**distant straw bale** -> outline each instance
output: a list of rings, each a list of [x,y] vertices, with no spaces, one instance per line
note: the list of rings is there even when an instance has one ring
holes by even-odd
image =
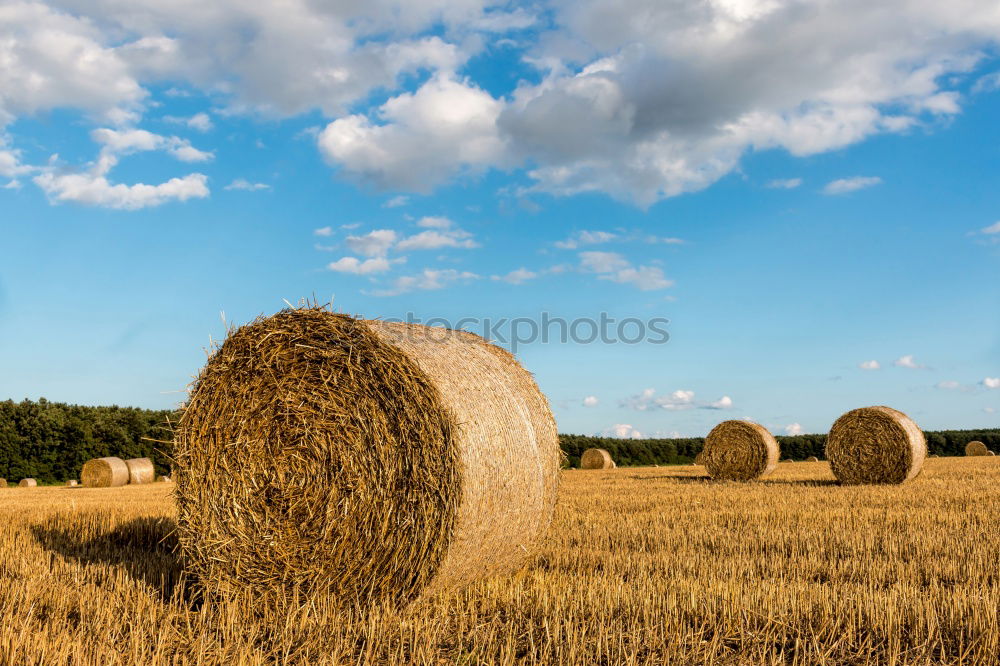
[[[172,482],[171,477],[168,475],[160,475],[162,476],[158,476],[156,480],[157,482],[168,483]]]
[[[987,455],[991,456],[995,456],[996,454],[994,451],[990,450],[989,450],[987,454]]]
[[[149,458],[130,459],[125,461],[128,471],[129,476],[128,483],[133,485],[138,484],[145,484],[152,483],[155,478],[155,468],[152,462]]]
[[[105,457],[87,461],[81,470],[80,479],[84,487],[93,488],[119,487],[127,484],[129,480],[129,471],[125,461],[116,457]]]
[[[818,462],[820,461],[818,457],[814,456],[809,456],[811,457],[806,458],[806,462]]]
[[[223,592],[253,586],[259,591],[296,589],[325,595],[336,602],[366,606],[381,602],[401,606],[423,594],[522,569],[553,518],[559,474],[560,454],[555,423],[545,399],[532,378],[509,353],[472,334],[428,327],[356,319],[317,307],[284,310],[231,331],[197,377],[175,433],[174,463],[179,541],[190,573]]]
[[[4,488],[8,487],[8,483],[6,479],[2,478],[0,478],[0,488]]]
[[[598,470],[615,468],[616,464],[607,450],[598,448],[591,448],[584,451],[581,457],[581,469],[594,469]]]
[[[844,484],[899,484],[915,478],[920,472],[927,453],[925,436],[916,423],[903,413],[889,407],[877,406],[856,409],[842,415],[834,424],[827,438],[826,456],[837,479]]]
[[[989,455],[989,451],[987,447],[983,442],[976,440],[968,442],[965,448],[965,456],[984,456]]]
[[[718,424],[706,437],[703,453],[706,469],[713,479],[743,481],[756,479],[774,470],[780,456],[780,449],[778,443],[768,430],[758,424],[742,420],[730,420]]]
[[[18,485],[20,487],[37,487],[37,481],[33,478],[25,478],[20,481]]]
[[[66,486],[69,487],[76,487],[79,485],[78,481],[74,479],[75,480],[69,480],[66,482]]]

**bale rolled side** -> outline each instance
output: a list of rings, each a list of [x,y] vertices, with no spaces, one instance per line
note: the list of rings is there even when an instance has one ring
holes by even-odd
[[[127,484],[129,480],[129,471],[125,461],[116,457],[105,457],[87,461],[81,470],[80,479],[84,487],[93,488],[119,487]]]
[[[968,443],[965,448],[965,456],[984,456],[989,455],[989,451],[986,445],[980,441],[975,440]]]
[[[903,413],[885,406],[877,406],[852,410],[841,416],[834,424],[827,438],[826,456],[837,479],[844,484],[899,484],[915,478],[920,472],[927,453],[925,437],[916,423]]]
[[[600,448],[591,448],[584,451],[581,457],[581,469],[595,470],[612,469],[616,467],[616,464],[608,451]]]
[[[718,424],[706,437],[703,451],[706,469],[712,478],[723,480],[745,481],[758,478],[773,471],[780,457],[780,449],[778,443],[768,430],[759,424],[742,420],[730,420]]]
[[[694,464],[699,465],[704,465],[705,460],[704,451],[700,451],[695,457]]]
[[[222,590],[246,587],[300,589],[325,593],[345,604],[403,604],[425,593],[520,569],[548,527],[555,505],[560,455],[554,419],[531,376],[508,353],[471,334],[410,325],[360,320],[311,307],[285,310],[232,331],[199,374],[175,434],[175,493],[178,504],[178,536],[189,571]]]
[[[20,481],[18,485],[20,487],[37,487],[37,481],[33,478],[25,478]]]
[[[152,483],[155,478],[155,468],[152,462],[149,458],[130,459],[125,461],[128,471],[129,478],[128,483],[133,485],[138,484],[145,484]]]

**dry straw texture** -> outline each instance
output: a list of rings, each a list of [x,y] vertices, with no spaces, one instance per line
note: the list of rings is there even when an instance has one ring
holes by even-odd
[[[18,483],[19,487],[37,487],[37,481],[33,478],[25,478]]]
[[[989,451],[986,445],[980,441],[970,441],[965,448],[965,456],[984,456],[989,455]]]
[[[834,424],[827,438],[826,455],[836,478],[843,484],[899,484],[915,478],[920,472],[927,453],[926,441],[922,431],[907,415],[883,405],[852,410],[841,416]]]
[[[117,487],[126,485],[129,480],[129,471],[126,462],[116,457],[105,457],[87,461],[83,466],[80,477],[83,486],[90,488],[96,488]]]
[[[699,465],[704,465],[705,458],[704,453],[704,451],[700,451],[696,456],[694,460],[694,464]]]
[[[769,431],[759,424],[740,420],[732,420],[719,423],[706,437],[704,449],[705,467],[713,479],[744,481],[758,478],[774,470],[780,455],[779,445]]]
[[[130,459],[125,461],[128,471],[129,478],[127,483],[134,484],[141,484],[152,483],[155,478],[155,469],[152,461],[148,458]]]
[[[597,470],[612,469],[617,466],[608,451],[600,448],[591,448],[584,451],[581,457],[581,469],[593,469]]]
[[[521,569],[552,519],[558,482],[559,452],[555,424],[546,401],[530,376],[511,355],[470,334],[418,326],[359,320],[315,307],[285,310],[232,331],[198,376],[176,432],[175,461],[179,540],[190,572],[223,591],[255,584],[264,588],[298,588],[325,593],[342,604],[405,603],[426,592]]]

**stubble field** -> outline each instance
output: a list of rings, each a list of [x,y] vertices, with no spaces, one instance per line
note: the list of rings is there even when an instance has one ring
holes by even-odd
[[[1000,458],[929,459],[921,476],[908,485],[888,487],[839,487],[825,463],[782,463],[767,480],[748,483],[709,482],[701,467],[623,468],[601,472],[564,471],[555,523],[543,550],[523,574],[424,600],[400,613],[384,609],[365,614],[336,609],[322,599],[246,597],[204,602],[184,577],[170,538],[174,512],[168,484],[102,490],[58,488],[0,489],[0,663],[7,664],[588,664],[961,664],[994,663],[1000,650],[1000,493]]]

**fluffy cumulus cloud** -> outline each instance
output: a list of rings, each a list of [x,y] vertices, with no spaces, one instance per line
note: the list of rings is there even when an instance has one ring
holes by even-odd
[[[913,355],[904,355],[894,361],[893,365],[897,367],[912,369],[922,369],[924,366],[916,362]]]
[[[375,290],[373,294],[377,296],[394,296],[418,290],[437,290],[442,289],[452,284],[469,282],[478,279],[480,276],[472,272],[452,269],[425,269],[417,274],[398,277],[392,283],[391,288]]]
[[[582,271],[597,273],[599,278],[622,284],[628,284],[644,291],[659,290],[667,288],[673,285],[673,281],[666,278],[661,268],[654,266],[634,266],[621,255],[613,252],[589,251],[580,253],[580,266]]]
[[[182,201],[210,196],[206,175],[198,173],[172,178],[162,183],[153,185],[142,183],[128,184],[111,182],[108,177],[111,170],[118,164],[121,157],[132,153],[146,151],[165,151],[178,160],[186,162],[199,162],[212,159],[213,154],[193,147],[185,140],[174,137],[166,137],[143,130],[133,129],[120,130],[101,128],[91,132],[92,139],[102,147],[96,160],[85,169],[51,165],[41,168],[33,180],[54,203],[72,202],[117,209],[132,210],[156,206],[172,201]]]
[[[365,260],[360,260],[354,257],[344,257],[336,261],[328,264],[328,269],[336,272],[353,274],[358,275],[367,275],[385,272],[391,269],[391,263],[396,263],[401,260],[390,261],[384,257],[375,257]]]
[[[242,178],[236,178],[229,185],[225,186],[224,190],[251,191],[258,191],[270,189],[270,185],[263,183],[254,183]]]
[[[881,367],[880,363],[876,360],[867,360],[859,363],[858,367],[863,370],[867,370],[870,371],[875,370],[879,370]]]
[[[641,393],[628,397],[620,402],[620,406],[639,411],[653,411],[657,410],[674,411],[683,411],[693,409],[701,409],[718,410],[731,409],[734,401],[728,396],[723,396],[718,400],[709,402],[697,401],[695,397],[695,392],[691,390],[677,390],[667,395],[659,396],[654,388],[646,388]]]
[[[644,435],[630,424],[615,424],[598,433],[598,436],[618,438],[621,439],[642,439]]]
[[[982,380],[982,384],[985,388],[990,389],[996,389],[1000,388],[1000,377],[987,377]]]
[[[357,114],[337,119],[328,125],[318,137],[320,150],[330,162],[342,168],[348,176],[376,187],[426,192],[461,170],[475,171],[505,163],[505,145],[496,128],[496,121],[503,104],[470,82],[442,74],[434,77],[412,93],[405,93],[389,100],[369,116]]]
[[[506,282],[515,285],[519,285],[538,277],[538,273],[522,267],[511,271],[504,275],[495,275],[491,276],[491,280]]]
[[[803,427],[800,423],[796,422],[795,423],[789,424],[784,427],[784,431],[786,435],[792,436],[801,435],[804,431]]]
[[[616,239],[618,235],[614,233],[602,231],[589,231],[585,230],[576,233],[562,241],[558,241],[554,243],[555,247],[562,249],[575,249],[582,245],[590,245],[607,243]]]
[[[585,407],[596,407],[599,403],[599,399],[595,396],[591,395],[584,398],[583,397],[582,404]]]
[[[524,167],[526,180],[518,194],[600,192],[641,205],[707,187],[734,170],[749,150],[779,149],[800,157],[840,148],[880,133],[900,132],[960,113],[966,75],[1000,46],[1000,13],[990,1],[864,0],[705,0],[698,2],[635,0],[554,0],[511,8],[495,0],[379,0],[342,3],[220,0],[209,3],[150,0],[11,0],[0,7],[0,127],[19,116],[59,108],[81,109],[88,118],[120,128],[136,127],[159,85],[168,85],[175,95],[197,90],[212,95],[226,111],[283,117],[317,111],[326,118],[316,140],[324,157],[345,177],[388,190],[425,192],[460,175],[496,168]],[[464,65],[485,48],[484,34],[519,31],[515,49],[538,71],[510,90],[497,91],[474,79]],[[193,131],[209,131],[213,121],[203,111],[182,121]],[[638,284],[657,284],[655,277],[638,269],[619,278]],[[871,183],[846,178],[831,190],[843,192]],[[197,160],[195,149],[177,145],[175,158]],[[364,106],[378,93],[377,107]]]

